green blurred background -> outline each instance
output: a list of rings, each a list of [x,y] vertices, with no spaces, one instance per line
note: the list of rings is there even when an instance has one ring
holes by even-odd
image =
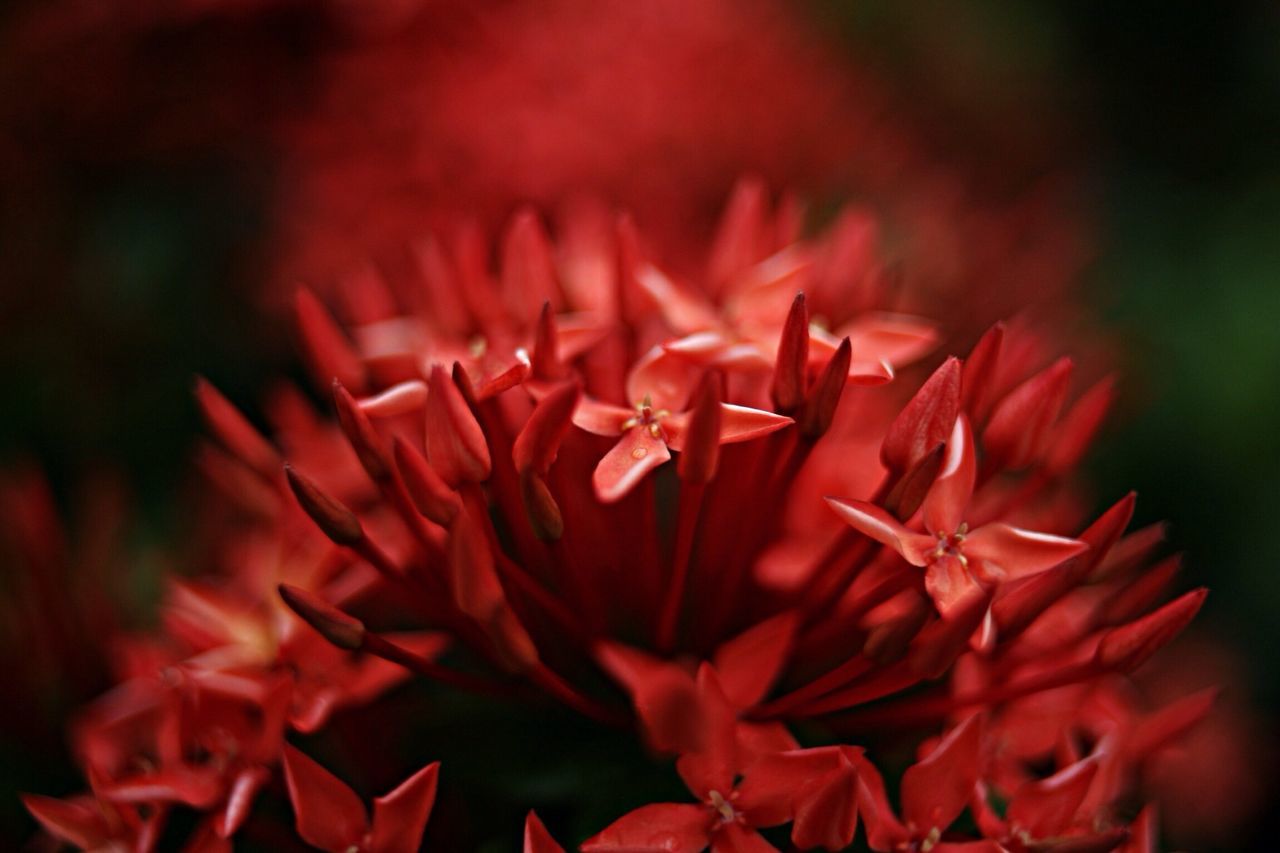
[[[1183,582],[1213,588],[1203,624],[1241,650],[1253,695],[1274,722],[1280,702],[1280,657],[1275,654],[1280,608],[1280,566],[1269,544],[1280,509],[1280,64],[1280,7],[1272,2],[996,2],[821,2],[809,9],[833,37],[962,143],[973,148],[1003,132],[1044,140],[1080,179],[1080,193],[1096,218],[1097,254],[1087,273],[1088,299],[1123,343],[1126,403],[1091,464],[1100,495],[1139,491],[1139,521],[1171,520],[1173,545],[1189,554]],[[198,424],[189,394],[192,374],[205,373],[238,402],[259,399],[267,377],[297,371],[287,334],[247,304],[260,272],[274,164],[270,150],[236,129],[253,123],[254,115],[224,114],[189,132],[209,143],[151,148],[134,138],[147,116],[170,107],[162,88],[132,116],[68,115],[40,102],[9,114],[22,145],[47,147],[39,176],[14,151],[0,152],[7,188],[56,187],[57,193],[0,206],[0,365],[0,461],[36,460],[46,467],[60,497],[105,459],[130,483],[138,510],[135,542],[161,541],[183,528],[172,496],[189,486],[185,473]],[[290,92],[307,86],[314,34],[304,14],[287,9],[251,26],[235,19],[169,29],[162,39],[141,43],[161,73],[180,67],[195,91],[217,85],[218,68],[197,61],[215,49],[250,58],[268,44],[278,59],[268,68],[242,67],[243,84],[265,87],[256,109],[295,109]],[[9,794],[18,787],[65,791],[76,784],[63,756],[5,742],[0,835],[28,831]],[[20,61],[0,56],[2,102],[12,103],[25,81]],[[1065,116],[1053,128],[1017,126],[1020,115]],[[143,564],[134,586],[151,591],[155,567]],[[278,33],[290,33],[281,58]]]

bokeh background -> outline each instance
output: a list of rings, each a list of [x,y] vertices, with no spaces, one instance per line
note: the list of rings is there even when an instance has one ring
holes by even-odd
[[[1280,715],[1280,573],[1275,545],[1280,464],[1280,7],[1264,0],[1240,2],[914,2],[809,0],[802,15],[833,56],[852,58],[888,103],[898,104],[930,146],[991,183],[1053,181],[1087,237],[1082,296],[1115,340],[1124,377],[1122,408],[1091,464],[1099,495],[1139,491],[1139,523],[1170,519],[1172,543],[1188,554],[1182,582],[1212,587],[1200,632],[1226,642],[1227,651],[1189,652],[1173,665],[1199,668],[1227,679],[1232,700],[1259,708],[1254,777],[1215,808],[1272,803],[1275,760],[1269,738]],[[321,68],[347,45],[332,15],[297,2],[147,3],[9,2],[0,19],[0,457],[7,471],[43,468],[57,503],[75,522],[93,514],[78,501],[86,483],[115,482],[134,508],[117,549],[129,555],[122,600],[129,619],[144,625],[170,543],[184,534],[183,495],[200,486],[189,475],[190,449],[199,427],[189,391],[194,373],[205,374],[250,409],[273,375],[299,375],[287,324],[262,295],[275,275],[277,203],[292,166],[278,130],[324,111]],[[17,790],[68,791],[77,787],[74,772],[53,724],[40,733],[0,732],[0,838],[24,838],[33,828],[15,800]],[[1261,806],[1220,849],[1244,849],[1276,827]],[[53,719],[81,696],[62,695],[22,712]]]

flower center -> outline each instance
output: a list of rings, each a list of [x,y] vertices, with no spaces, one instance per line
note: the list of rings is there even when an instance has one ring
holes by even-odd
[[[669,416],[670,412],[664,409],[654,410],[650,396],[646,395],[643,400],[635,405],[635,414],[623,423],[621,428],[625,431],[637,427],[642,427],[648,430],[651,436],[656,439],[663,439],[663,433],[660,423],[662,419]]]
[[[961,523],[955,532],[950,534],[939,532],[937,535],[938,543],[931,555],[932,560],[937,560],[947,556],[953,557],[959,561],[961,565],[967,567],[967,559],[962,550],[962,545],[968,533],[968,523]]]
[[[716,790],[709,791],[709,804],[717,813],[722,824],[730,823],[740,819],[740,813],[735,809],[730,800],[736,796],[736,792],[732,792],[728,800]]]

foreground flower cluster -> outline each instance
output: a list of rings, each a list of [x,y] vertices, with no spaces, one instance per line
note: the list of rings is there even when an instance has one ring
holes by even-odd
[[[332,307],[303,290],[296,300],[299,337],[316,382],[332,394],[336,420],[320,417],[297,391],[282,389],[267,407],[276,434],[270,441],[206,381],[195,392],[214,440],[200,454],[201,469],[234,506],[211,577],[171,581],[159,636],[124,641],[123,682],[82,714],[72,735],[91,793],[65,800],[28,795],[25,805],[51,835],[86,849],[153,849],[173,814],[198,813],[188,850],[224,850],[267,797],[288,797],[298,837],[322,850],[414,851],[450,771],[422,755],[400,785],[367,807],[349,785],[287,741],[320,730],[342,709],[369,705],[409,674],[519,708],[546,702],[642,739],[658,762],[673,757],[687,802],[641,803],[580,845],[585,851],[843,849],[859,838],[873,850],[1150,850],[1157,820],[1140,787],[1142,764],[1206,715],[1213,696],[1199,693],[1155,709],[1137,699],[1127,676],[1181,631],[1203,603],[1203,589],[1165,599],[1177,563],[1155,560],[1160,529],[1129,531],[1132,494],[1094,518],[1082,517],[1071,479],[1113,397],[1108,379],[1077,392],[1069,359],[1050,361],[1030,333],[997,323],[966,354],[942,358],[948,319],[891,314],[906,285],[879,255],[874,220],[852,209],[817,239],[802,238],[799,206],[747,183],[733,196],[698,281],[673,279],[629,220],[585,213],[557,224],[554,242],[534,212],[517,213],[495,246],[465,225],[424,244],[413,277],[352,279]],[[900,782],[885,783],[887,732],[923,738]],[[561,849],[532,812],[524,832],[527,852]]]

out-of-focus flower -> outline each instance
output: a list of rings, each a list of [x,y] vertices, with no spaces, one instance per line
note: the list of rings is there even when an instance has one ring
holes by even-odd
[[[807,240],[781,225],[787,209],[745,208],[737,196],[713,245],[715,276],[676,284],[625,216],[586,241],[552,242],[531,213],[518,215],[493,254],[482,230],[434,247],[418,278],[359,277],[335,313],[309,293],[294,303],[305,352],[318,387],[334,397],[336,428],[286,390],[269,405],[273,442],[207,383],[196,392],[214,440],[201,463],[240,515],[214,578],[173,584],[153,664],[89,708],[74,734],[94,794],[108,803],[204,813],[197,838],[228,838],[251,822],[254,804],[282,759],[301,837],[322,848],[388,850],[418,842],[434,790],[434,764],[379,802],[371,823],[352,790],[284,743],[289,731],[315,732],[341,707],[376,712],[377,697],[405,673],[501,702],[553,704],[605,726],[639,733],[654,752],[670,755],[697,803],[640,805],[585,843],[584,849],[770,849],[761,831],[785,825],[797,849],[841,849],[853,840],[860,815],[873,850],[976,844],[979,849],[1027,850],[1062,838],[1108,850],[1130,837],[1121,802],[1140,793],[1138,766],[1204,715],[1203,696],[1119,718],[1078,740],[1074,728],[1103,718],[1059,703],[1032,728],[1019,718],[1056,689],[1104,695],[1180,633],[1201,606],[1203,589],[1160,603],[1168,570],[1151,560],[1157,540],[1142,531],[1127,535],[1131,496],[1089,524],[1068,481],[1111,397],[1090,390],[1071,403],[1065,361],[1037,370],[1027,332],[996,325],[965,358],[951,357],[913,393],[902,367],[946,335],[945,320],[888,315],[878,300],[894,298],[874,252],[853,286],[875,295],[832,316],[844,336],[832,344],[792,287],[813,282],[821,306],[827,274],[793,262],[819,256],[830,235]],[[889,807],[879,772],[861,745],[801,746],[790,724],[812,719],[832,736],[861,740],[881,729],[945,731],[904,778],[901,819]],[[1054,743],[1053,768],[1043,773],[1041,753],[1008,740],[1032,731]],[[832,479],[859,497],[824,502]],[[528,844],[555,845],[532,817]],[[976,826],[955,827],[967,806]]]

